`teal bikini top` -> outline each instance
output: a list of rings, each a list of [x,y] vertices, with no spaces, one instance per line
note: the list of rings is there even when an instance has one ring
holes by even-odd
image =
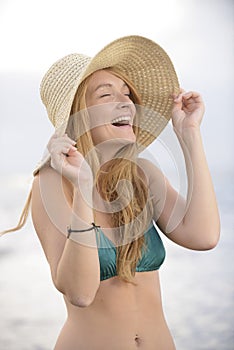
[[[162,264],[165,258],[165,249],[162,241],[153,223],[149,228],[144,235],[145,239],[146,249],[142,249],[142,255],[141,259],[137,262],[136,272],[140,272],[158,270]],[[108,279],[117,275],[116,266],[116,248],[113,242],[99,229],[99,239],[98,250],[100,266],[100,281]]]

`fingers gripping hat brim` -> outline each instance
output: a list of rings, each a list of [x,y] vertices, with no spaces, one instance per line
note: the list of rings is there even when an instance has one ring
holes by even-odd
[[[140,97],[144,111],[140,121],[140,129],[137,141],[140,146],[146,147],[157,137],[166,125],[170,118],[173,103],[172,94],[179,92],[179,85],[177,76],[171,60],[165,51],[157,44],[151,40],[140,36],[127,36],[116,40],[107,45],[96,55],[92,58],[81,54],[72,54],[65,57],[55,63],[49,70],[44,77],[41,83],[41,98],[47,110],[48,116],[53,124],[58,135],[63,135],[66,129],[74,97],[79,86],[84,79],[96,71],[101,69],[113,67],[124,75],[135,87]],[[43,164],[48,161],[50,155],[46,155],[38,165],[35,174]]]

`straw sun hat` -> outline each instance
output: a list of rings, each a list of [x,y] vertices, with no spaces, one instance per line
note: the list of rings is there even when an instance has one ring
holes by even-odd
[[[94,72],[101,69],[112,67],[121,72],[132,82],[141,98],[142,105],[144,109],[144,114],[140,122],[140,132],[137,140],[138,144],[144,147],[148,146],[160,133],[170,119],[173,101],[171,94],[179,92],[179,83],[172,63],[166,52],[157,44],[151,40],[140,36],[125,36],[114,41],[107,45],[97,54],[93,58],[80,54],[72,54],[68,55],[54,63],[42,80],[40,90],[42,100],[47,110],[48,116],[55,128],[57,134],[61,135],[65,133],[74,97],[78,87],[84,79]],[[47,153],[35,168],[34,175],[51,158]]]

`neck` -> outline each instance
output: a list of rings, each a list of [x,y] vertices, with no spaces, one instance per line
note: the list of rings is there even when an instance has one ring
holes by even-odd
[[[125,147],[128,146],[125,142],[115,142],[117,143],[111,142],[104,142],[95,146],[99,158],[100,164],[101,165],[102,165],[111,160],[119,157],[131,159],[133,156],[132,147]]]

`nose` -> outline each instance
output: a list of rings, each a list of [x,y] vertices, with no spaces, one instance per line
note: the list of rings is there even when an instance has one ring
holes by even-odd
[[[130,98],[129,95],[126,95],[122,93],[118,93],[120,94],[116,94],[115,99],[117,109],[124,111],[131,111],[131,114],[135,115],[135,106],[133,102]]]
[[[115,98],[117,105],[118,103],[118,108],[130,108],[133,103],[129,97],[130,96],[120,93],[119,94],[115,96],[117,97]]]
[[[131,108],[131,107],[133,103],[132,102],[128,100],[129,101],[123,102],[117,102],[117,107],[120,109],[126,109]]]

